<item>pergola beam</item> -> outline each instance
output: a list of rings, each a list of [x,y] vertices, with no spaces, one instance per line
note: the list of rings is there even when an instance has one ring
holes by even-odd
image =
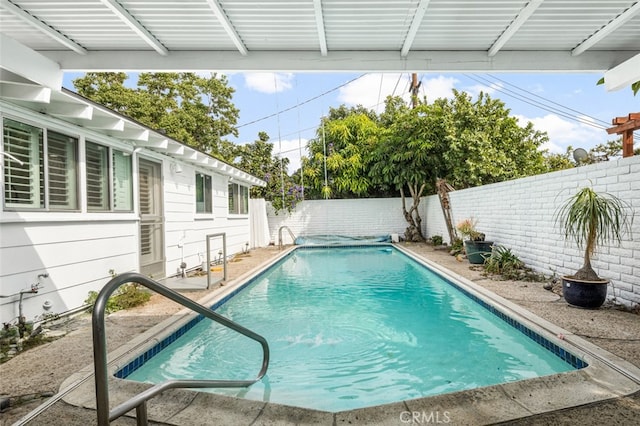
[[[615,67],[605,72],[604,77],[604,82],[606,90],[611,91],[615,91],[629,86],[633,83],[640,80],[640,54],[637,55],[627,60]]]
[[[115,0],[100,0],[106,6],[128,26],[152,48],[161,55],[165,56],[169,55],[169,51],[163,46],[161,42],[157,40],[153,34],[152,34],[124,8]]]
[[[83,47],[46,24],[37,18],[7,0],[0,0],[0,7],[29,24],[38,30],[56,41],[62,45],[70,49],[78,54],[85,55],[88,51]]]
[[[629,157],[634,155],[633,147],[634,143],[634,139],[633,134],[635,130],[640,130],[640,112],[636,113],[631,113],[624,117],[617,117],[612,120],[612,122],[615,126],[607,129],[607,134],[617,134],[622,135],[623,151],[623,157]]]
[[[429,5],[430,0],[421,0],[417,8],[401,50],[401,56],[406,57],[410,51],[427,9]]]
[[[242,41],[239,35],[228,18],[223,9],[217,0],[207,0],[207,4],[208,4],[215,15],[226,32],[233,42],[240,53],[244,56],[248,55],[248,50]]]
[[[572,56],[580,55],[606,37],[640,12],[640,2],[637,2],[601,28],[577,46],[571,52]]]
[[[531,0],[520,12],[493,44],[488,51],[488,56],[491,57],[497,54],[498,52],[508,41],[532,15],[543,2],[545,0]]]
[[[314,0],[314,8],[315,18],[320,48],[322,56],[327,56],[328,50],[327,46],[325,28],[323,14],[322,4],[322,0]]]

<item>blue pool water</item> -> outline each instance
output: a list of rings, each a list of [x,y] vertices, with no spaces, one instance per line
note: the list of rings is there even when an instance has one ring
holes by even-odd
[[[506,320],[477,303],[466,293],[417,262],[389,246],[371,247],[297,249],[221,306],[215,311],[266,337],[271,348],[271,362],[265,379],[247,389],[222,389],[215,392],[284,404],[335,412],[563,372],[580,367],[582,362],[537,334]],[[205,319],[130,374],[127,379],[157,383],[170,379],[187,378],[210,379],[251,379],[257,374],[261,361],[260,345]],[[573,362],[575,366],[553,354],[553,350]],[[533,338],[552,348],[546,349]]]

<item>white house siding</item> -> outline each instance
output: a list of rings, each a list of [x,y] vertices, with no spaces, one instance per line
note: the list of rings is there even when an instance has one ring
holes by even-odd
[[[191,165],[182,164],[182,173],[174,173],[171,169],[171,160],[164,165],[165,183],[164,187],[165,205],[165,226],[166,270],[167,275],[174,275],[180,272],[180,265],[184,259],[188,270],[196,267],[206,260],[206,235],[226,232],[227,254],[238,253],[242,251],[249,240],[249,215],[228,215],[228,178]],[[195,175],[197,171],[212,176],[213,196],[213,214],[195,214]],[[222,247],[222,238],[216,237],[211,240],[211,259],[215,258]]]
[[[122,272],[136,270],[138,263],[138,234],[137,221],[130,216],[117,220],[98,213],[94,218],[89,213],[80,220],[64,213],[57,217],[57,213],[46,214],[24,214],[16,221],[4,217],[1,224],[0,251],[0,278],[2,295],[11,295],[30,288],[32,284],[40,282],[42,287],[37,294],[28,293],[24,295],[23,306],[25,316],[30,319],[45,312],[42,307],[45,300],[51,303],[50,313],[61,313],[82,305],[90,290],[99,290],[111,277],[108,271]],[[0,299],[1,319],[3,323],[18,317],[18,296]],[[49,273],[49,277],[38,280],[38,274]]]
[[[37,294],[25,293],[23,299],[23,313],[27,320],[36,319],[44,313],[43,305],[47,300],[51,307],[48,313],[63,313],[83,305],[90,291],[99,291],[111,277],[110,272],[120,273],[139,270],[139,224],[137,158],[144,158],[162,164],[165,262],[166,276],[176,275],[183,259],[189,269],[197,267],[206,259],[206,234],[227,232],[227,254],[240,253],[249,239],[249,215],[228,215],[228,177],[209,168],[203,167],[144,148],[132,155],[134,212],[86,212],[84,155],[85,139],[121,150],[133,150],[132,146],[94,131],[76,126],[50,116],[32,112],[20,107],[3,103],[0,116],[78,137],[79,210],[73,212],[51,211],[0,211],[0,295],[9,297],[0,298],[0,323],[15,321],[19,312],[19,292],[40,281],[41,287]],[[196,216],[195,197],[195,171],[211,175],[213,191],[213,214]],[[212,256],[216,255],[221,246],[221,239],[212,241]],[[4,170],[0,175],[3,189],[0,193],[0,207],[4,206]],[[240,176],[242,172],[225,165],[227,172]],[[251,186],[238,176],[238,183]],[[39,274],[49,274],[46,278],[37,279]],[[176,172],[176,164],[180,164],[181,172]]]

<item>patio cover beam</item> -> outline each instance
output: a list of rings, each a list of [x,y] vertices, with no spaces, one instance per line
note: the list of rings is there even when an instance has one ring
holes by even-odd
[[[640,13],[640,1],[637,2],[597,31],[577,46],[571,51],[572,56],[580,55],[588,49],[592,47],[639,13]]]
[[[325,28],[323,15],[322,4],[322,0],[314,0],[314,8],[316,25],[317,29],[320,48],[322,56],[327,56],[328,50],[327,46]]]
[[[151,47],[159,54],[165,56],[169,54],[169,51],[163,46],[161,42],[157,40],[153,34],[152,34],[124,8],[115,0],[100,0],[106,6],[116,15]]]
[[[129,72],[142,71],[209,71],[214,69],[220,72],[242,70],[247,72],[292,71],[311,71],[406,72],[406,70],[440,72],[537,72],[552,71],[603,72],[610,67],[624,62],[636,53],[632,51],[606,51],[592,50],[578,56],[571,56],[562,51],[502,51],[490,58],[485,51],[410,51],[406,57],[401,57],[397,51],[330,51],[326,57],[322,57],[317,50],[309,51],[254,51],[245,56],[233,51],[172,51],[168,57],[161,57],[153,52],[145,51],[112,52],[108,51],[93,51],[83,57],[68,51],[42,51],[46,56],[59,64],[67,72],[92,70],[111,71],[125,70]]]
[[[604,73],[605,88],[609,91],[613,91],[628,87],[633,83],[640,80],[640,53],[629,59]]]
[[[246,47],[229,19],[221,6],[217,0],[207,0],[207,3],[215,15],[226,32],[233,42],[240,53],[244,56],[248,55],[248,51]]]
[[[6,0],[0,0],[0,7],[4,9],[32,26],[64,46],[79,54],[84,55],[88,52],[86,49],[56,30],[14,4]]]
[[[493,44],[488,51],[488,56],[495,56],[498,52],[519,29],[533,14],[543,2],[545,0],[531,0],[520,12]]]
[[[419,4],[415,13],[408,32],[402,47],[401,52],[401,57],[406,57],[411,49],[417,33],[421,25],[424,16],[429,5],[430,0],[421,0]]]

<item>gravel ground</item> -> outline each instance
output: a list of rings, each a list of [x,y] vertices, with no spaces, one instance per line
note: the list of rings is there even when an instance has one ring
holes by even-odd
[[[595,310],[586,310],[569,307],[556,292],[544,290],[541,283],[505,281],[490,279],[464,261],[460,262],[445,252],[423,244],[404,244],[416,253],[446,267],[570,332],[574,333],[640,367],[640,315],[623,310],[611,305]],[[10,398],[11,408],[0,415],[0,426],[12,424],[33,410],[58,391],[61,383],[72,374],[92,363],[91,319],[89,314],[82,314],[70,319],[60,320],[54,328],[66,332],[64,336],[54,341],[29,350],[0,365],[0,394]],[[529,418],[511,423],[525,425],[568,424],[594,425],[604,423],[626,425],[636,424],[640,416],[640,394],[615,400]],[[115,349],[179,310],[180,306],[154,293],[150,302],[141,307],[115,313],[107,316],[108,351]],[[249,255],[238,257],[236,262],[229,262],[229,280],[233,280],[278,254],[277,248],[270,248],[251,250]],[[49,417],[57,420],[36,420],[34,424],[64,424],[64,411],[70,408],[57,404],[47,410]],[[214,290],[180,292],[196,301]],[[134,424],[123,418],[114,424]]]

